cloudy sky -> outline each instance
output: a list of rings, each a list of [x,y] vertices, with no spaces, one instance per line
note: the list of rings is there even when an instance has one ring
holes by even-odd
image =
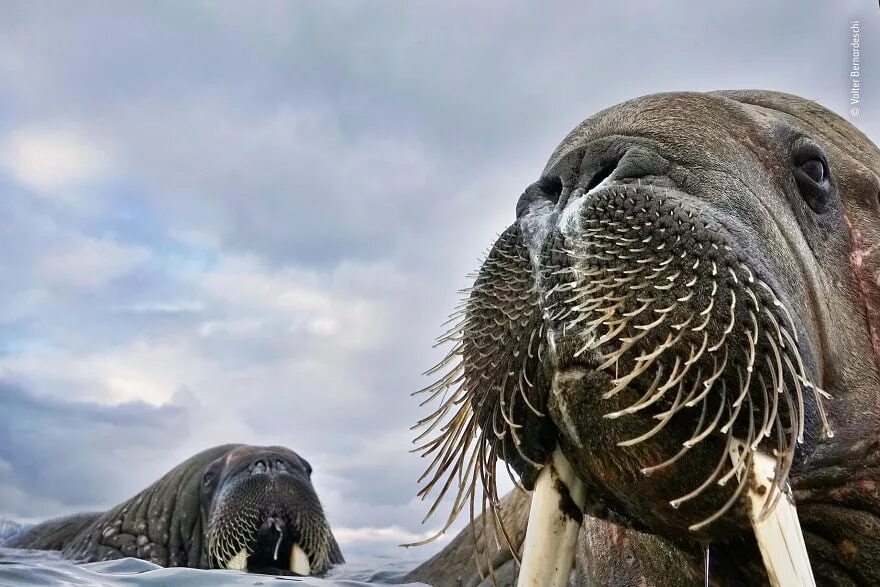
[[[345,551],[377,553],[417,537],[437,524],[419,525],[425,506],[414,498],[421,461],[407,452],[419,409],[409,394],[429,382],[419,374],[442,355],[431,344],[483,250],[513,218],[517,195],[536,178],[555,144],[582,118],[617,101],[656,91],[770,87],[815,99],[844,115],[849,111],[850,19],[862,20],[863,106],[855,124],[880,141],[880,15],[872,0],[707,3],[611,2],[591,10],[582,2],[322,2],[3,2],[0,6],[0,415],[0,517],[25,520],[108,506],[130,496],[196,450],[227,442],[288,445],[313,462],[318,489]]]

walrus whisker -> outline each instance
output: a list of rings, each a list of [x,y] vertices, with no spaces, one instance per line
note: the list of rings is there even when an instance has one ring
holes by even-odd
[[[690,492],[678,498],[674,499],[669,502],[670,506],[677,509],[684,503],[693,499],[701,494],[706,489],[711,486],[722,470],[727,462],[728,456],[728,451],[731,445],[732,440],[732,436],[728,436],[728,439],[724,454],[719,458],[714,470],[700,485]]]
[[[703,367],[697,366],[697,374],[693,377],[693,381],[688,392],[678,406],[672,407],[665,411],[657,413],[653,417],[656,419],[663,419],[670,415],[674,415],[679,412],[688,407],[687,403],[696,393],[702,382],[701,377]],[[678,385],[683,386],[686,380],[683,376]],[[699,430],[698,426],[695,430]],[[705,405],[706,402],[701,402]]]
[[[499,507],[492,508],[492,512],[496,523],[496,537],[499,530],[503,537],[508,550],[517,565],[521,565],[522,563],[521,558],[513,544],[513,542],[505,525],[503,520],[499,514],[500,505]],[[511,473],[508,469],[508,474],[512,474]]]
[[[798,378],[796,370],[788,354],[785,354],[783,359],[795,386],[795,399],[797,403],[798,424],[797,425],[798,433],[797,440],[799,444],[804,442],[805,419],[804,410],[804,400],[802,391],[802,387]]]
[[[453,441],[461,427],[465,426],[466,418],[470,413],[460,405],[457,411],[449,420],[438,419],[434,421],[438,424],[443,423],[442,430],[442,434],[422,444],[415,447],[412,451],[421,453],[423,457],[428,456],[440,448],[439,454],[445,454],[448,447]],[[419,435],[414,442],[419,442],[429,432],[427,431]],[[452,408],[454,404],[449,404],[447,410]],[[435,428],[432,424],[431,428]]]
[[[744,475],[734,492],[721,508],[705,519],[700,522],[691,525],[688,529],[694,532],[698,531],[723,516],[739,499],[742,494],[748,480],[748,476]],[[751,463],[751,451],[745,451],[748,455],[748,459],[745,465],[747,471]]]
[[[654,394],[625,409],[624,412],[631,414],[642,410],[658,402],[665,394],[668,390],[679,383],[688,372],[689,366],[684,365],[680,373],[678,368],[682,365],[680,356],[676,356],[672,371],[666,383],[659,387]]]
[[[646,477],[654,472],[665,468],[675,463],[692,448],[684,444],[681,449],[672,457],[656,465],[641,468],[640,470]],[[702,402],[702,407],[700,416],[695,427],[695,434],[700,430],[707,415],[708,402]],[[667,414],[675,414],[679,409],[674,410],[669,410]],[[699,384],[699,378],[697,377],[694,388]]]
[[[634,405],[646,400],[653,392],[661,380],[664,370],[664,366],[661,362],[657,367],[653,381],[648,387],[648,389],[640,399],[636,401]],[[614,412],[610,412],[603,415],[604,418],[609,419],[615,419],[629,413],[632,406],[627,407]]]
[[[442,440],[442,447],[431,462],[426,470],[419,479],[419,483],[423,481],[436,469],[434,476],[429,483],[433,485],[446,469],[451,461],[458,457],[458,451],[463,450],[467,447],[462,445],[463,441],[468,439],[467,435],[469,432],[470,422],[459,421],[454,431],[446,435],[438,436],[437,440]],[[423,453],[423,457],[432,453],[430,451]]]
[[[457,344],[450,349],[443,358],[438,361],[437,364],[422,373],[422,377],[431,377],[436,373],[438,373],[458,359],[458,354],[462,351],[459,347],[462,343],[456,340]],[[437,384],[437,382],[435,382],[430,385],[412,393],[411,395],[418,395],[425,392],[426,390],[434,388]],[[444,343],[449,341],[447,339]]]
[[[444,374],[441,379],[410,394],[413,397],[427,393],[431,394],[431,398],[435,396],[437,391],[441,391],[449,386],[445,382],[449,380],[452,375],[460,366],[454,364],[452,370],[448,373]],[[452,360],[457,360],[457,356],[461,349],[456,347],[442,360],[434,367],[423,374],[428,376],[432,375],[437,371],[441,370],[448,367]]]
[[[664,418],[660,422],[647,432],[637,437],[627,440],[618,442],[616,446],[624,447],[633,446],[651,438],[663,429],[671,418],[674,412],[670,409],[669,415]],[[673,409],[680,405],[682,390],[680,385],[673,404]]]
[[[520,394],[525,403],[535,416],[542,418],[546,415],[532,405],[528,398],[528,395],[524,393],[524,390],[520,386]],[[529,380],[526,372],[522,371],[523,378],[527,384],[530,388],[534,386]]]
[[[783,427],[777,411],[777,448],[776,452],[777,460],[774,476],[771,486],[771,490],[768,494],[758,520],[764,520],[775,508],[782,493],[782,486],[787,478],[794,459],[794,447],[797,441],[797,430],[794,412],[794,406],[790,393],[783,393],[788,407],[790,436],[787,442],[783,433]]]
[[[834,437],[834,432],[829,423],[824,405],[823,398],[830,400],[832,396],[808,380],[805,376],[806,370],[803,364],[802,358],[799,352],[795,351],[794,356],[797,363],[797,369],[792,368],[792,374],[799,387],[802,385],[813,390],[818,412],[823,426],[823,432],[828,439]],[[791,343],[793,348],[797,349],[796,341],[791,342],[791,336],[786,329],[782,329],[783,334]]]
[[[472,540],[474,551],[473,559],[480,578],[481,582],[485,580],[485,576],[482,570],[479,559],[479,544],[477,539],[476,530],[475,501],[473,493],[471,492],[469,502],[469,510],[471,523],[470,526],[470,533]],[[476,475],[473,479],[473,483],[476,484]],[[485,533],[485,526],[483,530]]]
[[[726,385],[724,381],[722,381],[722,389],[719,403],[719,407],[714,418],[707,427],[687,440],[683,442],[683,446],[687,448],[691,448],[699,443],[715,430],[722,416],[724,408],[726,407],[725,401],[726,397]],[[700,401],[704,406],[708,403],[705,399]],[[688,405],[687,401],[684,405]]]
[[[736,315],[735,316],[736,300],[735,291],[731,290],[730,292],[731,298],[731,302],[729,307],[730,313],[730,321],[720,337],[718,342],[707,350],[713,352],[722,346],[725,342],[728,336],[733,329],[735,323]]]
[[[603,398],[611,397],[626,387],[630,383],[649,368],[654,362],[668,347],[674,339],[673,335],[669,333],[665,342],[649,353],[641,355],[635,359],[636,365],[626,376],[615,379],[611,383],[615,386],[603,395]]]
[[[730,470],[717,481],[718,486],[724,486],[734,475],[738,475],[743,469],[747,468],[746,455],[751,455],[751,451],[745,450],[740,453],[738,460],[734,460],[733,466],[730,467]],[[754,415],[751,407],[751,397],[747,397],[748,405],[749,425],[745,443],[740,443],[746,445],[750,444],[754,436]],[[733,440],[733,432],[731,428],[726,433],[731,440]],[[735,415],[730,418],[735,420]]]
[[[422,432],[413,442],[418,442],[435,428],[438,423],[443,421],[443,416],[456,405],[460,396],[460,391],[456,391],[448,400],[441,400],[439,407],[433,412],[426,417],[418,421],[415,425],[411,427],[412,431],[428,425],[428,429]],[[436,398],[443,393],[448,392],[448,387],[437,392],[432,398]],[[420,402],[420,406],[424,405]]]
[[[467,496],[470,492],[461,487],[455,498],[449,517],[444,525],[428,542],[432,541],[441,535],[451,526],[455,519],[463,504],[462,496]],[[448,475],[447,480],[436,499],[432,504],[422,521],[423,524],[432,516],[442,501],[443,498],[447,493],[452,482],[456,479],[456,475]],[[462,462],[467,452],[462,452],[459,462]],[[423,497],[428,494],[423,490],[418,496]]]
[[[497,585],[497,578],[495,574],[490,554],[489,540],[486,529],[488,521],[487,510],[487,505],[490,501],[492,488],[495,487],[494,479],[490,482],[487,467],[480,466],[480,479],[483,487],[485,488],[481,496],[481,516],[483,527],[482,535],[484,547],[484,554],[486,561],[488,570],[492,580],[493,585]],[[486,443],[480,443],[479,448],[481,465],[487,462],[485,453]],[[489,509],[495,510],[495,506],[490,504]]]
[[[702,382],[704,389],[699,395],[689,401],[685,404],[687,407],[691,407],[704,400],[714,386],[714,384],[724,371],[726,367],[729,356],[727,346],[724,349],[724,356],[719,367],[717,354],[712,354],[714,371],[709,377]]]
[[[741,369],[737,368],[737,374],[739,381],[739,394],[735,400],[731,403],[731,413],[726,423],[719,428],[719,433],[726,434],[732,431],[732,428],[738,417],[743,404],[742,400],[745,398],[750,400],[750,396],[748,394],[748,387],[744,383],[742,379]]]
[[[772,423],[775,416],[775,410],[771,416],[770,401],[770,395],[767,390],[766,381],[763,376],[759,371],[758,376],[758,381],[762,391],[763,403],[762,415],[763,419],[761,426],[756,435],[756,437],[750,448],[756,449],[759,443],[769,436]]]
[[[770,490],[759,513],[758,520],[761,521],[765,520],[775,508],[779,500],[783,494],[783,487],[781,483],[775,483],[776,479],[780,477],[781,471],[784,470],[786,460],[788,453],[776,450],[773,455],[775,457],[774,470],[774,482],[770,485]],[[777,414],[777,426],[776,430],[777,438],[777,446],[781,446],[785,441],[781,420]]]
[[[446,446],[437,455],[423,475],[424,478],[433,471],[433,476],[418,495],[427,495],[436,483],[440,481],[454,461],[456,464],[454,470],[463,462],[473,435],[475,425],[472,420],[460,426],[454,436],[450,436],[450,444]],[[450,476],[438,497],[438,502],[447,491],[452,480]]]

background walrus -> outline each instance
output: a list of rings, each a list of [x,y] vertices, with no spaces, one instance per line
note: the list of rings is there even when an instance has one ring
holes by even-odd
[[[82,514],[48,521],[33,527],[3,546],[62,551],[64,555],[82,561],[107,560],[129,556],[145,559],[160,565],[206,568],[224,568],[281,574],[292,572],[301,575],[319,574],[344,560],[310,480],[312,467],[297,454],[285,447],[260,447],[230,444],[208,449],[183,462],[142,492],[104,513]]]
[[[587,488],[586,514],[658,536],[701,565],[703,544],[712,544],[712,578],[721,583],[760,583],[766,580],[743,507],[744,474],[756,449],[777,455],[774,486],[766,505],[779,499],[786,481],[792,483],[816,578],[825,584],[880,583],[880,472],[877,467],[880,342],[880,151],[852,125],[811,101],[773,91],[654,94],[609,108],[576,127],[555,151],[540,178],[518,199],[515,222],[502,233],[481,266],[450,340],[457,344],[447,359],[448,374],[425,392],[442,402],[423,422],[422,451],[432,457],[422,495],[455,493],[452,518],[485,486],[489,498],[478,511],[490,511],[499,500],[495,488],[497,458],[506,463],[527,488],[558,445]],[[734,446],[748,448],[730,459]]]

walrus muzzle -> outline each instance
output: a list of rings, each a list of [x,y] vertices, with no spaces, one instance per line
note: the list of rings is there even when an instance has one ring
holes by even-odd
[[[320,503],[310,481],[308,464],[294,455],[261,451],[255,453],[246,449],[239,454],[234,452],[210,465],[204,475],[202,491],[206,497],[207,549],[213,567],[277,574],[289,572],[301,575],[323,573],[331,563],[331,533]]]
[[[463,416],[455,421],[461,440],[480,436],[473,462],[478,475],[494,478],[495,458],[502,457],[529,487],[557,442],[552,420],[578,423],[567,432],[581,450],[593,444],[595,453],[609,448],[676,444],[680,447],[664,459],[641,460],[638,469],[645,476],[672,469],[690,451],[715,454],[715,463],[702,456],[688,464],[703,469],[701,482],[666,500],[676,509],[694,502],[693,512],[711,512],[702,518],[690,517],[685,527],[696,532],[722,517],[737,501],[745,485],[736,475],[749,467],[752,451],[746,451],[729,467],[729,455],[735,440],[753,449],[762,446],[777,456],[776,478],[782,483],[792,466],[797,445],[817,430],[806,422],[824,420],[823,399],[828,396],[815,383],[815,361],[811,347],[798,342],[806,335],[797,317],[781,300],[787,297],[768,253],[737,221],[687,193],[665,187],[616,184],[572,191],[566,202],[542,191],[561,182],[543,179],[524,196],[531,200],[518,221],[499,237],[481,267],[457,327],[463,384],[445,405],[458,407]],[[453,464],[452,455],[471,446],[465,442],[448,442],[440,463]],[[769,509],[780,496],[778,482],[766,501]],[[599,434],[591,440],[580,433],[585,427]],[[659,452],[654,447],[644,453],[649,459]]]

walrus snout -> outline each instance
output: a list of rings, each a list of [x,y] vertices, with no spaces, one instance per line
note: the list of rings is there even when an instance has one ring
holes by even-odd
[[[292,573],[302,575],[323,573],[336,558],[335,543],[321,505],[310,480],[311,466],[294,452],[281,448],[235,450],[207,469],[203,493],[212,497],[205,499],[209,558],[215,567],[276,574]]]
[[[747,458],[728,464],[731,442],[740,441],[753,448],[764,446],[784,457],[778,463],[779,479],[787,477],[798,447],[819,428],[812,424],[822,417],[822,393],[815,384],[816,369],[803,322],[782,300],[788,298],[775,276],[767,250],[757,260],[748,230],[731,230],[721,204],[672,188],[651,173],[659,168],[647,164],[639,167],[652,182],[631,182],[624,171],[626,154],[600,184],[574,188],[565,205],[549,212],[538,203],[520,217],[527,259],[538,293],[533,312],[540,313],[545,349],[539,353],[543,376],[524,394],[557,425],[561,440],[596,494],[647,527],[698,531],[733,507],[743,487],[736,472],[748,466]],[[480,300],[471,315],[481,327],[465,329],[464,362],[483,372],[481,355],[493,354],[488,343],[499,331],[484,334],[482,284],[478,277],[470,300]],[[517,401],[515,387],[501,385],[499,404],[512,405]],[[496,267],[480,277],[507,282]],[[593,375],[564,378],[573,366]],[[518,450],[535,454],[550,444],[532,449],[524,441]],[[514,247],[501,241],[495,245],[509,257]],[[484,392],[474,390],[477,404],[485,404]],[[505,420],[519,425],[513,410]],[[716,523],[714,533],[731,531]],[[506,304],[488,291],[487,297]]]

